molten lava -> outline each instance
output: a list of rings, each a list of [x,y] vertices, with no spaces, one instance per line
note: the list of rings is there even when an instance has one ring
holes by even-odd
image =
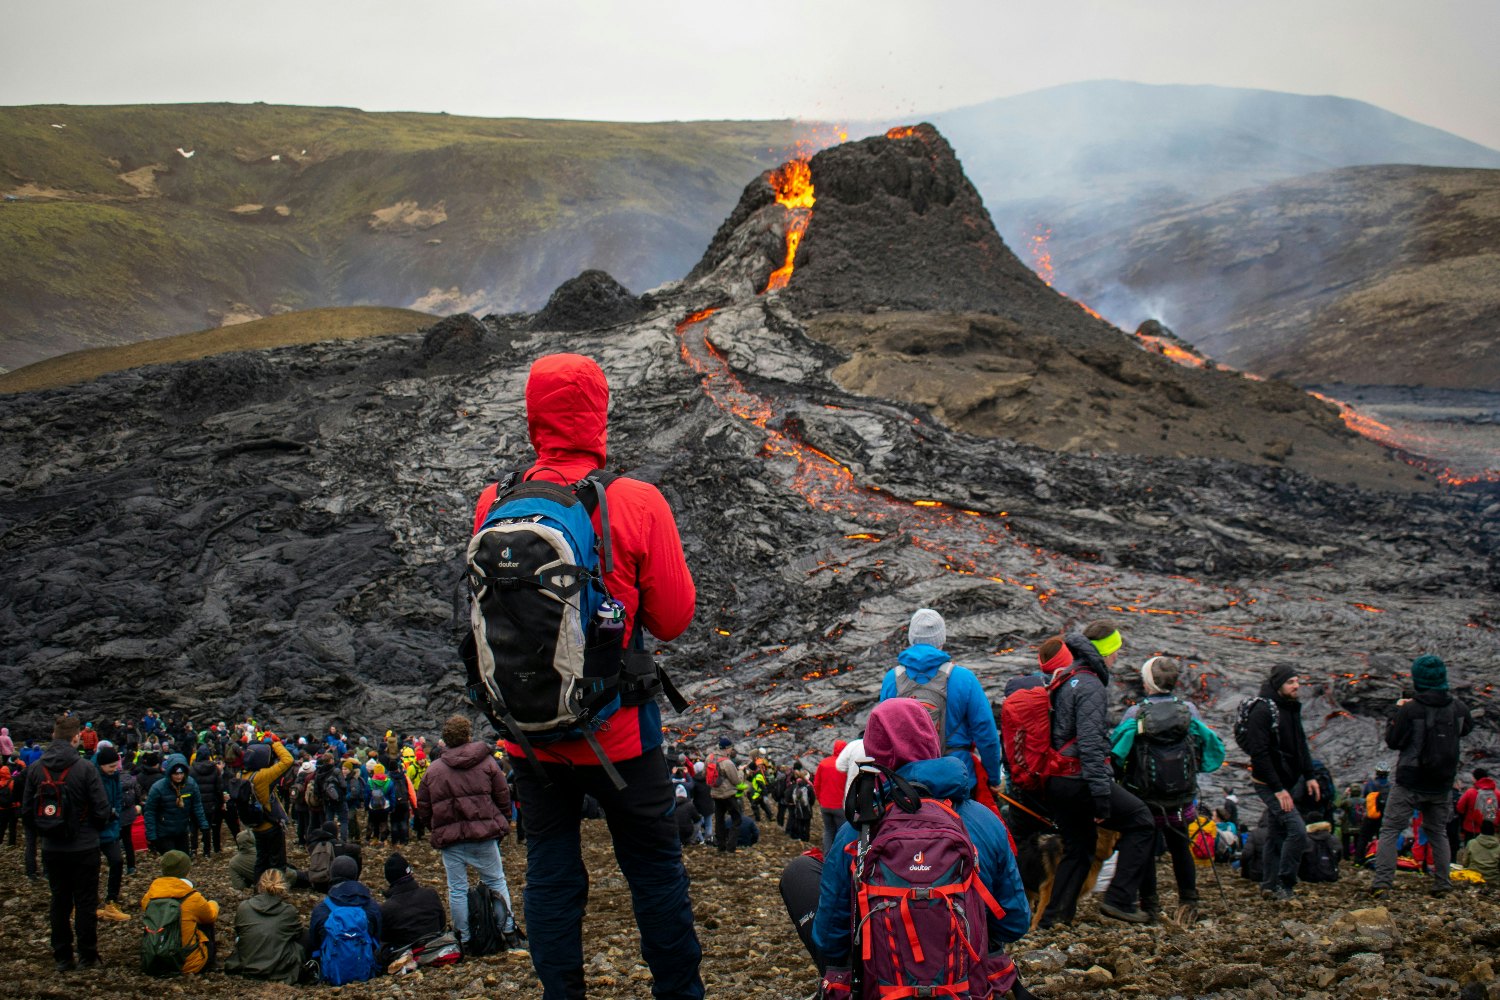
[[[806,159],[794,159],[772,173],[770,179],[778,203],[789,211],[786,238],[786,253],[783,265],[771,273],[765,290],[767,292],[785,287],[791,278],[797,249],[810,221],[815,199],[809,164]]]
[[[1031,256],[1033,269],[1046,285],[1063,298],[1072,302],[1093,318],[1106,322],[1103,316],[1081,301],[1074,300],[1054,287],[1054,269],[1048,243],[1052,234],[1051,229],[1038,225],[1027,239],[1029,256]]]

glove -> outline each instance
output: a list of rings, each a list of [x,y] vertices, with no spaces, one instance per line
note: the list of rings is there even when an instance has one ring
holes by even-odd
[[[1111,805],[1109,796],[1094,798],[1094,815],[1097,820],[1105,820],[1109,818],[1111,814]]]

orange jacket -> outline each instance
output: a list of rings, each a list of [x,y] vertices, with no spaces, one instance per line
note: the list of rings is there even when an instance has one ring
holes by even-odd
[[[195,948],[185,959],[183,969],[185,975],[202,971],[207,962],[208,946],[207,940],[200,927],[213,925],[219,914],[219,904],[208,900],[188,880],[164,876],[155,879],[142,899],[141,908],[143,912],[152,900],[162,898],[181,899],[181,937],[184,947],[191,945]]]

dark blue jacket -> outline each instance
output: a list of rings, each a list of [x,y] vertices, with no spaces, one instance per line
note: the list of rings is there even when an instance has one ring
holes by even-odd
[[[1030,926],[1031,914],[1006,827],[992,810],[967,798],[969,790],[963,765],[952,756],[906,764],[897,771],[902,777],[925,786],[934,796],[951,800],[977,850],[982,879],[1005,913],[999,920],[989,913],[989,939],[992,948],[1021,939]],[[858,832],[846,821],[838,832],[822,868],[819,903],[813,926],[813,940],[830,967],[849,967],[853,921],[852,871]]]
[[[950,751],[968,751],[971,747],[978,755],[991,784],[998,783],[1001,769],[1000,742],[993,710],[976,676],[968,668],[955,664],[949,677],[944,724],[946,749]],[[909,647],[898,656],[898,661],[916,684],[926,684],[951,657],[941,649],[927,644],[918,644]],[[892,668],[883,679],[879,700],[884,701],[897,696],[896,670]],[[970,771],[973,767],[967,753],[957,754],[965,760]]]
[[[368,888],[359,880],[347,880],[333,884],[325,898],[319,901],[312,912],[308,928],[306,946],[309,954],[315,954],[322,943],[325,926],[330,910],[330,902],[340,906],[357,906],[363,908],[367,916],[371,939],[378,944],[381,939],[381,928],[382,924],[380,907],[375,903]]]
[[[147,839],[151,841],[186,832],[190,825],[195,825],[201,830],[208,830],[208,825],[201,792],[197,783],[189,774],[180,787],[171,782],[170,771],[179,763],[186,768],[186,758],[179,754],[171,754],[164,761],[164,774],[151,788],[145,803],[144,812]]]
[[[113,814],[108,824],[98,832],[100,845],[118,840],[121,833],[121,820],[125,810],[125,793],[122,781],[123,769],[118,769],[112,776],[99,772],[105,795]]]

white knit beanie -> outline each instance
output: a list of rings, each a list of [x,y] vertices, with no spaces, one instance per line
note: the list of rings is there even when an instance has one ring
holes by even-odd
[[[927,644],[942,650],[946,642],[946,628],[944,620],[937,611],[927,608],[921,608],[914,613],[909,626],[909,645]]]

